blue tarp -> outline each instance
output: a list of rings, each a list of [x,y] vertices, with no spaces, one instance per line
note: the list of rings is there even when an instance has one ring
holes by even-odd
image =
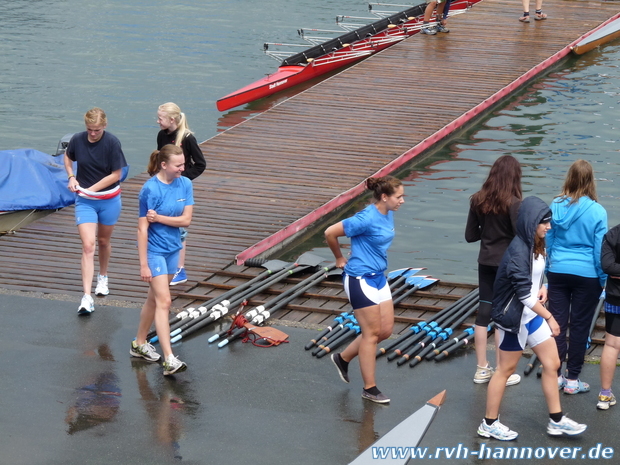
[[[67,189],[67,177],[63,162],[63,155],[55,157],[33,149],[18,149],[14,150],[0,151],[0,211],[9,211],[33,209],[55,209],[74,204],[76,195]]]

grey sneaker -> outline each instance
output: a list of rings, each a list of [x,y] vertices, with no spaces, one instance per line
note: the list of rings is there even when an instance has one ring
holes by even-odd
[[[449,33],[450,31],[449,29],[440,23],[437,23],[436,28],[436,32],[443,33]]]
[[[436,35],[437,31],[435,27],[429,25],[425,25],[420,31],[421,34],[432,35]]]
[[[108,281],[108,277],[106,276],[98,275],[96,288],[95,293],[98,296],[106,296],[109,294]]]
[[[587,429],[587,425],[578,423],[570,419],[566,416],[563,416],[561,420],[557,423],[550,419],[548,424],[547,433],[550,435],[556,436],[567,435],[571,436],[580,434]]]
[[[477,431],[478,435],[482,437],[488,438],[492,437],[499,440],[508,441],[514,440],[518,437],[518,433],[511,430],[500,422],[499,417],[490,426],[483,420],[479,427]]]
[[[608,409],[616,404],[616,399],[613,393],[612,393],[608,396],[600,394],[599,394],[598,398],[597,409],[603,410],[607,410]]]
[[[155,347],[148,343],[148,342],[141,345],[138,345],[135,340],[131,342],[130,354],[135,357],[140,357],[145,359],[149,361],[156,362],[160,359],[160,355],[156,352]]]
[[[339,375],[343,382],[348,383],[349,383],[348,371],[344,366],[342,363],[342,359],[339,353],[334,353],[331,355],[331,359],[338,371]]]
[[[164,362],[163,365],[164,370],[163,373],[166,376],[185,371],[187,369],[187,365],[171,354]]]
[[[84,295],[81,300],[81,302],[79,306],[77,311],[78,315],[85,315],[94,312],[94,302],[92,296],[85,294]]]
[[[361,397],[364,399],[368,400],[373,402],[382,404],[391,402],[390,401],[390,399],[382,393],[380,392],[379,394],[375,395],[369,393],[364,389],[363,389]]]

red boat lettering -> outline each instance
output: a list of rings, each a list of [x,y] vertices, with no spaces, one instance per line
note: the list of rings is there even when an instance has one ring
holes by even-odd
[[[281,85],[286,83],[289,80],[287,79],[280,81],[269,85],[269,89],[273,89]]]

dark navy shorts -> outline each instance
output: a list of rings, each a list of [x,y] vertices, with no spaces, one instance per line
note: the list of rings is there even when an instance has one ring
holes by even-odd
[[[382,302],[387,301],[392,299],[391,291],[384,275],[380,274],[358,277],[349,276],[345,273],[343,276],[345,291],[354,310],[377,305]]]

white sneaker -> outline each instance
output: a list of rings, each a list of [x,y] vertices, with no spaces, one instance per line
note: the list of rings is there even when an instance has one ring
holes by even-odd
[[[484,419],[479,427],[477,432],[479,436],[483,437],[488,438],[492,437],[499,440],[508,441],[514,440],[518,437],[518,433],[509,429],[509,428],[501,423],[500,424],[499,418],[491,425],[487,425]]]
[[[98,275],[97,280],[97,284],[96,288],[95,293],[98,296],[106,296],[109,294],[108,281],[108,277],[106,276]]]
[[[165,376],[184,371],[187,369],[187,365],[171,354],[164,362],[163,365],[164,370],[163,373]]]
[[[79,306],[77,311],[79,315],[89,314],[93,312],[94,312],[94,303],[93,299],[90,295],[86,294],[84,294],[84,295]]]
[[[511,386],[520,383],[521,379],[520,375],[513,373],[508,379],[506,383],[506,386]]]
[[[547,430],[548,434],[555,436],[567,435],[571,436],[580,434],[587,429],[587,425],[578,423],[572,420],[565,416],[563,416],[561,420],[557,423],[550,419]]]
[[[156,352],[155,347],[148,343],[148,342],[141,345],[138,345],[135,340],[131,342],[130,355],[143,358],[149,361],[156,362],[160,359],[160,355]]]

